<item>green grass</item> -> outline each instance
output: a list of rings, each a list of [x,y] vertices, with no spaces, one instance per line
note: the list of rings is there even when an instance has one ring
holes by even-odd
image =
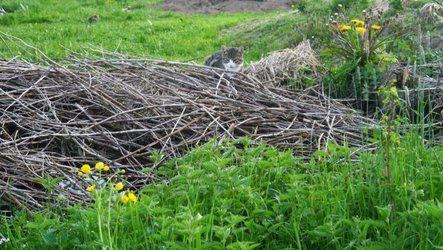
[[[69,55],[69,50],[80,53],[85,56],[100,55],[98,51],[102,50],[121,53],[139,57],[158,58],[172,60],[190,60],[196,58],[197,61],[202,62],[206,56],[220,49],[222,45],[230,45],[228,41],[219,35],[220,31],[254,18],[264,18],[274,16],[279,13],[252,13],[201,15],[184,15],[158,10],[155,4],[158,0],[143,1],[139,0],[127,1],[91,1],[58,1],[54,0],[42,1],[35,0],[31,1],[7,0],[2,2],[3,8],[11,14],[0,17],[0,30],[22,39],[31,45],[41,50],[51,58],[61,58]],[[0,40],[0,57],[10,58],[22,53],[21,49],[10,44],[8,49]],[[97,24],[89,24],[88,17],[97,13],[101,18]],[[130,12],[122,11],[125,7],[130,7]]]
[[[249,52],[244,59],[248,62],[266,56],[266,53],[285,48],[295,47],[298,43],[302,41],[304,37],[308,36],[313,33],[306,33],[302,34],[296,30],[298,26],[306,21],[306,16],[305,16],[298,12],[291,12],[265,18],[259,18],[247,21],[242,24],[231,29],[227,29],[223,34],[226,38],[226,39],[236,46],[242,46],[249,49]],[[313,24],[313,22],[308,23]],[[319,26],[322,26],[318,23]]]
[[[392,158],[392,185],[385,184],[384,163],[384,152],[380,151],[377,155],[367,153],[360,155],[360,163],[350,161],[351,148],[331,145],[329,154],[321,152],[308,164],[300,162],[290,151],[283,152],[267,145],[252,145],[248,138],[217,145],[214,141],[193,150],[183,158],[172,160],[154,172],[167,179],[149,185],[139,193],[140,202],[123,205],[112,191],[104,191],[95,195],[96,201],[86,207],[63,207],[35,214],[17,213],[12,219],[4,221],[0,227],[1,234],[11,240],[2,246],[8,249],[45,249],[49,248],[68,249],[78,248],[91,249],[98,248],[121,249],[369,249],[429,249],[443,246],[443,202],[442,148],[427,147],[413,134],[404,137],[401,144],[394,147],[395,153]]]

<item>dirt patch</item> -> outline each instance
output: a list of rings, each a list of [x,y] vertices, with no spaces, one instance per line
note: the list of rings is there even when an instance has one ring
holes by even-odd
[[[172,11],[189,14],[197,13],[212,14],[212,13],[227,12],[263,11],[267,11],[279,9],[290,9],[292,4],[295,0],[165,0],[162,6],[162,9]]]

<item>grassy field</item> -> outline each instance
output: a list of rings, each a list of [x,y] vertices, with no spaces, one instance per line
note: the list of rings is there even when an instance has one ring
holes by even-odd
[[[91,190],[92,202],[86,205],[65,206],[62,201],[54,201],[41,211],[28,211],[10,207],[13,212],[0,217],[0,249],[443,249],[443,148],[431,144],[433,137],[426,132],[424,120],[415,127],[398,132],[394,129],[405,124],[404,117],[384,117],[380,122],[381,128],[370,140],[377,148],[376,152],[354,155],[355,149],[331,144],[327,150],[315,152],[310,162],[303,162],[290,151],[282,151],[267,145],[255,144],[247,138],[219,144],[214,140],[178,159],[172,159],[156,170],[145,169],[160,177],[131,198],[122,196],[124,189],[118,192],[115,185],[122,180],[112,178],[99,190]],[[292,46],[303,37],[321,38],[315,46],[321,47],[329,37],[325,23],[329,16],[328,4],[310,6],[317,14],[301,12],[246,13],[206,15],[185,15],[160,11],[153,6],[161,1],[128,0],[124,1],[101,0],[37,1],[4,0],[0,4],[9,14],[0,18],[0,31],[12,35],[41,50],[52,58],[63,58],[74,52],[86,57],[103,56],[103,52],[116,52],[132,56],[182,61],[192,60],[200,62],[223,45],[242,45],[246,47],[246,61],[258,59],[269,51]],[[0,58],[19,57],[34,59],[18,44],[0,41]],[[93,24],[88,23],[88,16],[100,14],[100,22]],[[357,8],[348,13],[352,19],[362,11]],[[397,92],[388,89],[392,95],[387,98],[390,102]],[[159,161],[162,156],[152,155],[153,161]],[[418,56],[409,51],[409,59]],[[388,165],[391,176],[385,173]]]
[[[1,31],[20,38],[53,58],[59,58],[68,56],[71,50],[82,54],[86,57],[91,55],[100,56],[100,51],[115,52],[139,57],[185,61],[194,60],[201,63],[206,56],[220,49],[221,45],[229,45],[225,38],[219,35],[220,31],[246,21],[255,19],[276,16],[278,12],[270,13],[251,13],[204,15],[186,15],[156,10],[159,0],[139,1],[61,1],[54,0],[44,1],[29,1],[7,0],[2,2],[2,6],[9,14],[0,18]],[[0,52],[3,57],[12,58],[21,52],[19,48],[9,48],[0,42]],[[89,17],[96,14],[100,15],[100,22],[92,24],[87,21]],[[254,52],[256,59],[262,55]]]

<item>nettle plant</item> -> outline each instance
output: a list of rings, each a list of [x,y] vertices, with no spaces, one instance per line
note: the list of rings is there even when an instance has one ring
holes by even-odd
[[[350,19],[341,13],[335,13],[329,20],[329,29],[333,37],[327,47],[323,52],[324,56],[329,57],[331,64],[330,69],[331,83],[329,87],[331,94],[338,98],[351,98],[358,108],[370,108],[367,105],[376,100],[376,91],[380,85],[379,83],[380,77],[385,70],[387,66],[397,61],[395,56],[386,52],[386,48],[391,40],[391,36],[386,36],[385,33],[387,22],[381,23],[381,13],[375,14],[370,11],[364,11],[364,18],[360,19],[356,18]],[[371,105],[371,109],[376,106]]]

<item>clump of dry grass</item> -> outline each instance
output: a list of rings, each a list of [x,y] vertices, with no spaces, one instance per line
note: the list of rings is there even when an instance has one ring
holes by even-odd
[[[270,55],[261,59],[260,61],[252,63],[245,71],[248,76],[252,77],[265,84],[271,84],[276,86],[287,85],[289,81],[298,82],[302,82],[307,79],[311,80],[316,79],[320,76],[323,70],[320,63],[317,59],[315,53],[310,46],[309,41],[305,40],[293,49],[285,49],[271,53]]]
[[[442,5],[438,3],[427,3],[419,10],[420,18],[425,21],[432,22],[443,22],[443,5]]]

